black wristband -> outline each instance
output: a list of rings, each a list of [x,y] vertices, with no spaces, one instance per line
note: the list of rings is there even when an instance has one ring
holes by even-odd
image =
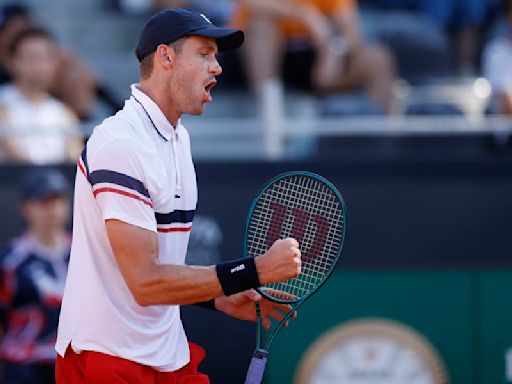
[[[203,308],[211,310],[217,311],[217,309],[215,306],[215,299],[213,299],[208,301],[195,303],[193,305]]]
[[[259,287],[261,285],[259,279],[254,258],[250,257],[239,259],[232,261],[224,262],[216,265],[216,272],[223,291],[226,296],[247,290],[248,289]]]

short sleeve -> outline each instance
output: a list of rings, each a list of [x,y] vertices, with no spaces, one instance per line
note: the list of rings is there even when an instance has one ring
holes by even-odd
[[[128,139],[118,139],[105,144],[93,153],[88,154],[89,180],[92,186],[93,192],[102,214],[103,220],[116,219],[151,231],[156,232],[156,221],[153,206],[153,202],[149,192],[148,179],[143,164],[144,155],[134,142]]]

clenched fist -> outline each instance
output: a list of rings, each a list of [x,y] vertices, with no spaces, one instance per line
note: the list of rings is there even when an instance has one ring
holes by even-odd
[[[255,258],[255,262],[260,282],[263,285],[288,280],[297,277],[301,272],[301,252],[299,249],[299,244],[294,238],[278,239],[266,253]]]

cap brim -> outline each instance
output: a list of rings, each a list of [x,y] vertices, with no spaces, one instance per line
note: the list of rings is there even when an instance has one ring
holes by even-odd
[[[236,29],[215,27],[216,26],[212,26],[203,28],[187,33],[187,35],[192,36],[201,36],[214,38],[216,40],[219,52],[222,52],[236,49],[242,46],[245,38],[244,32],[240,30]]]

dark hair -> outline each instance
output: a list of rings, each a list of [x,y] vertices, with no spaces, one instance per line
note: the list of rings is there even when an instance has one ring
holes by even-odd
[[[11,56],[15,54],[21,44],[26,40],[33,38],[42,38],[55,43],[55,40],[51,33],[47,30],[43,28],[39,27],[28,27],[19,32],[14,38],[9,48],[9,53]]]
[[[140,62],[140,79],[147,79],[151,75],[153,68],[153,60],[155,53],[155,51],[150,54],[144,57]],[[181,54],[183,45],[187,37],[183,37],[179,39],[169,44],[169,45],[174,51],[177,55]]]

